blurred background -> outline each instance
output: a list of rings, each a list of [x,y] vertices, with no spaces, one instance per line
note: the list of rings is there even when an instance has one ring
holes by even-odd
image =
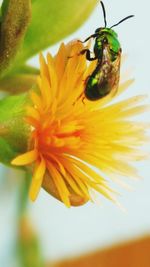
[[[150,179],[149,175],[150,171],[150,166],[148,161],[137,165],[139,173],[144,179],[137,181],[127,181],[133,188],[132,192],[125,191],[118,187],[117,188],[121,194],[119,200],[125,210],[124,212],[108,201],[104,199],[101,205],[89,203],[81,207],[68,209],[61,203],[49,195],[42,189],[38,198],[34,204],[30,203],[28,210],[31,224],[38,237],[42,257],[48,262],[54,262],[84,254],[116,244],[122,243],[129,240],[150,236]],[[150,96],[150,82],[149,65],[150,59],[149,50],[150,46],[149,19],[150,2],[148,0],[138,1],[132,1],[106,0],[104,2],[107,14],[107,22],[109,27],[121,19],[131,14],[135,14],[135,17],[119,25],[115,30],[118,34],[120,42],[122,46],[123,52],[127,57],[122,67],[122,73],[129,71],[129,76],[135,78],[135,83],[120,98],[126,98],[136,94],[146,94]],[[0,165],[0,263],[0,267],[16,267],[16,260],[14,256],[16,248],[16,234],[18,225],[16,225],[17,208],[20,191],[20,185],[24,178],[20,171],[13,171]],[[104,25],[101,7],[98,0],[98,3],[94,11],[84,25],[70,36],[63,40],[66,43],[73,39],[79,39],[83,40],[93,33],[96,28]],[[44,51],[44,55],[48,51],[55,54],[60,44],[60,42]],[[30,59],[30,65],[39,66],[38,57]],[[149,120],[149,114],[145,114],[139,119],[143,120]],[[146,267],[149,265],[141,265],[141,267]],[[65,266],[73,266],[73,264]]]

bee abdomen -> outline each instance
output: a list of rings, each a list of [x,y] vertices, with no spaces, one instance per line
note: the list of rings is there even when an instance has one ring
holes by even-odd
[[[99,83],[99,80],[93,77],[90,77],[87,83],[87,85],[85,89],[85,94],[86,98],[92,101],[100,99],[107,95],[110,91],[111,90],[109,82],[108,83],[107,79],[103,79],[101,83]]]

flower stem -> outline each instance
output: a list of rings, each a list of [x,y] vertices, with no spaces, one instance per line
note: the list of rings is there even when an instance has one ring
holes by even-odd
[[[31,178],[31,174],[27,171],[23,180],[22,183],[19,196],[20,197],[19,201],[18,212],[18,233],[16,247],[17,256],[18,262],[18,266],[23,267],[45,267],[44,259],[42,253],[40,243],[37,234],[31,224],[27,214],[28,200],[28,194],[30,183]]]
[[[28,195],[29,189],[31,178],[31,177],[30,173],[26,171],[25,176],[22,182],[20,191],[18,204],[19,206],[18,205],[18,209],[19,221],[20,219],[20,218],[24,216],[26,212],[28,203]]]

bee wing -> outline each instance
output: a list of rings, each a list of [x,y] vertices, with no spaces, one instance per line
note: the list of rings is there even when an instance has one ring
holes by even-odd
[[[121,56],[121,51],[120,51],[116,59],[112,64],[111,79],[112,87],[111,94],[112,96],[116,95],[117,91],[118,91],[120,76],[120,72]]]
[[[111,58],[110,49],[109,44],[105,44],[103,48],[103,56],[101,61],[99,65],[97,66],[96,71],[97,72],[98,72],[99,77],[99,81],[98,86],[101,87],[103,83],[103,82],[107,81],[107,82],[109,85],[110,90],[109,93],[112,93],[110,94],[115,95],[117,91],[119,85],[120,73],[121,52],[121,49],[119,52],[115,61],[112,61]]]

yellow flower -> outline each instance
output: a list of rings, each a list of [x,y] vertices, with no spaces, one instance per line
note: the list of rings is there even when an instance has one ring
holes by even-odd
[[[20,166],[33,164],[33,176],[30,191],[30,199],[35,200],[43,183],[46,176],[47,185],[50,187],[52,181],[62,202],[68,207],[72,204],[71,197],[72,192],[86,201],[92,199],[90,191],[95,190],[109,199],[115,200],[114,192],[109,186],[104,177],[109,176],[116,180],[118,176],[134,177],[138,176],[136,169],[129,164],[133,160],[139,160],[143,158],[143,153],[138,150],[138,148],[146,138],[145,133],[144,124],[136,122],[130,121],[130,117],[144,111],[146,106],[137,106],[138,102],[144,99],[142,96],[133,97],[119,103],[109,104],[113,98],[113,93],[100,100],[93,102],[79,97],[84,91],[86,79],[95,67],[96,61],[88,65],[85,56],[79,56],[79,52],[83,49],[83,45],[78,42],[74,42],[67,45],[61,44],[60,48],[56,56],[47,55],[47,62],[41,54],[40,57],[40,65],[41,73],[38,79],[38,90],[30,92],[32,103],[27,110],[27,118],[28,123],[31,127],[31,138],[28,152],[15,158],[11,163]],[[125,90],[132,82],[131,80],[125,82],[119,87],[118,94]]]

